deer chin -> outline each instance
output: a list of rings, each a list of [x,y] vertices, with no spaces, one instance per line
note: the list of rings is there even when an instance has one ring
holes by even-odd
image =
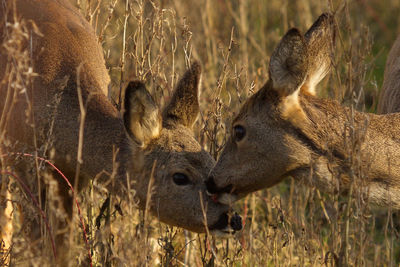
[[[219,194],[214,194],[210,197],[212,198],[214,202],[218,202],[218,203],[230,206],[239,199],[239,196],[233,193],[221,193]]]
[[[211,229],[210,234],[218,238],[224,238],[226,239],[234,237],[237,232],[229,227],[225,228],[227,229],[219,230],[212,230]]]

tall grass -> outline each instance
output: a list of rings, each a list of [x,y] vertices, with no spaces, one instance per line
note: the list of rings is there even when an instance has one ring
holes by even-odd
[[[197,138],[216,159],[225,142],[231,119],[242,103],[267,81],[269,55],[289,27],[297,27],[304,32],[321,13],[327,11],[335,13],[339,31],[331,73],[320,85],[319,92],[320,96],[333,98],[358,110],[373,112],[376,108],[378,91],[382,83],[386,56],[400,29],[400,3],[396,0],[379,1],[375,0],[340,1],[238,0],[159,1],[143,0],[78,0],[76,4],[95,29],[103,48],[112,83],[109,98],[120,107],[120,91],[130,79],[144,80],[161,106],[168,100],[180,73],[194,60],[199,60],[203,67],[201,102],[201,115],[195,126]],[[210,236],[198,235],[162,224],[156,218],[146,219],[145,213],[138,210],[133,200],[125,202],[121,207],[114,200],[101,207],[107,197],[105,190],[95,182],[79,197],[84,206],[85,219],[88,227],[94,266],[300,266],[398,266],[400,262],[399,216],[391,210],[372,207],[365,202],[362,194],[357,189],[363,175],[355,154],[352,163],[354,174],[352,188],[347,196],[327,195],[288,176],[285,182],[270,189],[251,194],[233,206],[243,215],[245,225],[244,230],[231,239],[221,239]],[[52,265],[47,259],[51,252],[48,242],[44,247],[32,243],[11,262],[15,265]],[[72,250],[71,266],[88,264],[84,243],[78,221],[74,217],[75,233],[71,238]],[[364,132],[359,128],[350,138],[349,151],[357,151],[357,141]]]

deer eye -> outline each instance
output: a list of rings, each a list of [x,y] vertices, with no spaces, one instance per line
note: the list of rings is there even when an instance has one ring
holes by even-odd
[[[234,133],[234,138],[236,142],[238,142],[244,138],[246,134],[246,131],[244,127],[240,125],[235,125],[233,129]]]
[[[174,183],[180,186],[186,185],[190,183],[190,181],[186,174],[180,173],[174,173],[173,175],[173,179]]]

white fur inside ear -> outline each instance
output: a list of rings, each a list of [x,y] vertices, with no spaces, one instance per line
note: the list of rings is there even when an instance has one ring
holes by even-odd
[[[157,113],[151,115],[155,118],[152,118],[153,123],[152,124],[153,126],[150,131],[150,139],[154,139],[159,137],[161,130],[161,123],[157,122],[159,121],[159,114]]]
[[[143,148],[151,142],[151,140],[158,138],[160,134],[162,128],[162,124],[160,112],[157,106],[153,101],[151,97],[145,88],[136,90],[133,94],[131,94],[128,100],[129,102],[128,109],[125,113],[130,115],[125,117],[125,126],[130,136],[136,142],[138,146]]]
[[[144,142],[145,140],[146,144],[150,142],[150,141],[159,137],[161,131],[161,127],[160,116],[158,109],[154,109],[154,110],[149,111],[149,114],[147,114],[142,118],[141,119],[141,126],[140,126],[143,132]]]
[[[327,63],[321,62],[322,65],[313,73],[309,75],[305,84],[302,89],[304,93],[305,92],[306,92],[312,95],[316,95],[316,87],[319,82],[324,78],[329,71],[329,66],[327,66]]]
[[[306,121],[306,116],[300,105],[299,98],[299,96],[300,88],[293,93],[292,94],[285,97],[282,101],[280,105],[281,113],[283,118],[290,121],[295,124],[302,123],[305,119]]]

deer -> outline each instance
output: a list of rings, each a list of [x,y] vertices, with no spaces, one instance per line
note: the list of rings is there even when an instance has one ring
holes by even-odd
[[[163,110],[159,108],[142,81],[132,81],[127,85],[123,98],[123,107],[120,112],[107,96],[110,81],[101,46],[92,27],[68,0],[11,0],[2,2],[0,13],[1,20],[0,29],[0,62],[0,66],[1,153],[11,155],[16,152],[25,151],[47,158],[69,178],[71,183],[79,186],[74,191],[83,190],[93,178],[103,173],[114,174],[112,182],[108,179],[111,193],[127,200],[129,195],[138,199],[140,209],[146,209],[147,192],[151,192],[150,212],[162,222],[198,233],[209,231],[213,233],[230,234],[242,228],[240,215],[232,214],[229,206],[214,202],[206,193],[205,181],[215,162],[196,140],[193,127],[199,113],[199,89],[201,77],[201,65],[194,61],[177,84],[170,101]],[[16,62],[6,48],[11,29],[24,22],[27,29],[21,48],[27,58],[31,59],[34,76],[29,86],[19,88],[10,79],[10,66]],[[2,168],[9,167],[25,180],[36,179],[35,175],[27,175],[24,158],[13,159]],[[64,180],[57,178],[64,211],[71,217],[72,198]],[[135,191],[135,196],[129,191],[129,187]],[[59,245],[64,242],[64,235]]]
[[[222,152],[206,183],[208,192],[221,203],[231,203],[255,191],[273,186],[289,176],[329,193],[344,193],[348,191],[352,182],[357,178],[357,184],[363,191],[364,200],[383,206],[390,206],[395,209],[400,209],[400,113],[380,114],[381,115],[356,111],[349,107],[342,106],[337,101],[316,96],[316,86],[330,70],[336,29],[333,15],[324,12],[314,23],[304,35],[296,28],[290,29],[282,38],[270,57],[269,68],[269,79],[260,89],[245,102],[232,122],[230,135]],[[398,111],[386,101],[398,96],[398,57],[400,40],[398,39],[389,57],[385,78],[383,94],[391,97],[382,99],[381,108],[382,112],[387,108]],[[362,168],[357,175],[352,167],[355,162]]]
[[[384,79],[379,98],[378,106],[377,111],[378,114],[383,114],[400,112],[400,92],[399,76],[400,66],[399,62],[400,48],[400,36],[398,36],[395,42],[388,55],[386,64],[385,68]]]

